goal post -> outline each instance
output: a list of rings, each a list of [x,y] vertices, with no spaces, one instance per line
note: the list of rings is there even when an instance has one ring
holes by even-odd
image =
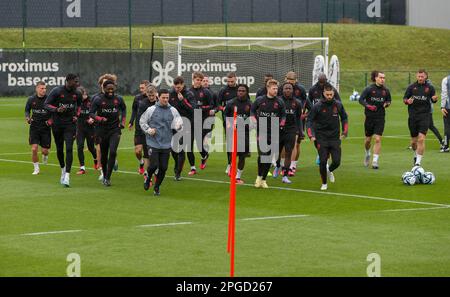
[[[164,69],[166,77],[171,78],[178,75],[183,76],[188,86],[191,81],[191,76],[194,71],[202,71],[209,77],[211,89],[217,91],[226,84],[226,77],[228,72],[235,72],[239,83],[244,83],[248,85],[251,93],[255,93],[257,89],[263,85],[264,74],[271,73],[276,80],[283,81],[285,74],[289,71],[295,71],[300,82],[308,88],[312,85],[312,75],[315,57],[321,54],[324,58],[324,73],[328,73],[328,59],[329,39],[325,37],[219,37],[197,36],[178,36],[174,37],[160,36],[153,37],[162,43],[163,53],[163,61],[159,61],[158,67]],[[155,81],[165,87],[170,79],[160,80]]]

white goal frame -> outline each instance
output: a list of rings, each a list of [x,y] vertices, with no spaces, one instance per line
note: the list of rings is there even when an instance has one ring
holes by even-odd
[[[329,62],[329,37],[226,37],[204,36],[161,36],[155,35],[154,39],[165,40],[163,39],[175,41],[177,42],[177,75],[182,76],[182,54],[183,40],[208,40],[239,41],[237,40],[246,41],[304,41],[323,42],[324,44],[323,54],[325,59],[324,72],[328,74]]]

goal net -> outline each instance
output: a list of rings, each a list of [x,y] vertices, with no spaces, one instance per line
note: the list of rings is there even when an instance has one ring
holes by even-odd
[[[239,83],[248,84],[251,93],[255,93],[257,89],[263,85],[264,75],[268,73],[281,82],[288,71],[295,71],[299,80],[307,89],[312,85],[315,57],[321,54],[324,58],[324,72],[328,73],[328,52],[329,42],[328,38],[268,38],[246,37],[206,37],[184,36],[173,37],[155,36],[155,42],[162,42],[163,54],[163,61],[153,61],[152,68],[161,73],[156,77],[152,77],[153,82],[159,86],[166,87],[175,76],[180,75],[184,77],[186,84],[190,86],[192,73],[199,70],[208,76],[211,89],[217,92],[222,86],[226,85],[226,77],[228,72],[235,72]]]

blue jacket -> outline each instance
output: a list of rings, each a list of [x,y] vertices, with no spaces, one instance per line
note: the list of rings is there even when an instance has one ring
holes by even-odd
[[[169,104],[166,106],[162,106],[158,101],[156,104],[148,108],[142,115],[139,121],[139,123],[143,131],[146,135],[146,142],[149,147],[159,149],[170,149],[172,146],[172,142],[173,130],[181,131],[183,122],[181,116],[175,108]],[[156,132],[153,136],[149,135],[149,131],[150,127],[156,129]]]

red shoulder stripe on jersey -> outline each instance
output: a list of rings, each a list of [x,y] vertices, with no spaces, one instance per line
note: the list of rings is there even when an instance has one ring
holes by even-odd
[[[190,108],[192,108],[192,106],[186,98],[184,98],[183,102]]]
[[[311,128],[309,128],[307,129],[308,135],[308,137],[311,138],[313,137]]]

